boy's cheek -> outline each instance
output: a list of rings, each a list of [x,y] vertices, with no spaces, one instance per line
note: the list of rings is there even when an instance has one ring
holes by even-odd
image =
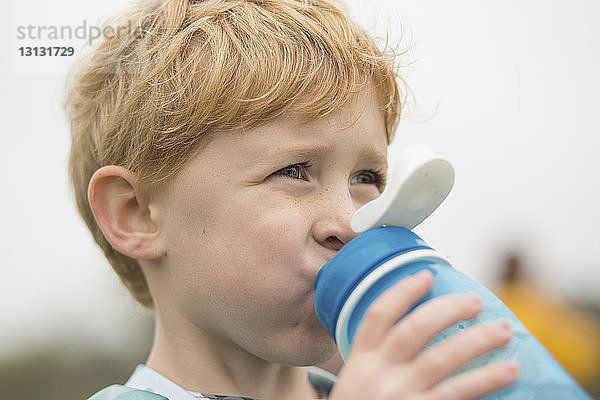
[[[247,236],[260,241],[271,241],[271,245],[276,246],[278,242],[283,246],[288,246],[287,242],[292,242],[296,248],[309,233],[311,223],[309,214],[299,202],[280,202],[263,199],[253,201],[232,209],[225,213],[225,217],[228,221],[227,229],[231,230],[233,235]]]

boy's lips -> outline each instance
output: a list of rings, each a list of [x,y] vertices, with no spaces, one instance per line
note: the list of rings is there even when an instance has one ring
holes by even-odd
[[[324,252],[324,257],[326,261],[322,264],[324,265],[324,264],[332,259],[338,254],[339,250],[331,250],[327,249],[329,250],[325,253]]]
[[[335,257],[335,254],[326,257],[324,261],[321,261],[315,264],[317,267],[316,269],[312,271],[312,280],[314,281],[318,273],[327,263],[328,262]]]

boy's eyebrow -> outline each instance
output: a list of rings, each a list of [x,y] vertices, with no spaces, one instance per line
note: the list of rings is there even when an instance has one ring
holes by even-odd
[[[330,145],[317,144],[317,145],[293,148],[277,149],[271,154],[276,157],[280,157],[284,158],[291,157],[306,158],[321,157],[333,151],[334,147]],[[361,150],[359,159],[379,165],[383,165],[387,166],[387,156],[373,148],[367,147]]]
[[[370,148],[365,148],[363,154],[363,158],[368,161],[372,162],[376,164],[380,164],[386,166],[388,165],[387,155],[380,152],[374,149]]]

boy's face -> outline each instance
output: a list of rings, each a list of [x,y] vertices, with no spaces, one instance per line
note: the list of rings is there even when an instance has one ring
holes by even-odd
[[[172,329],[212,338],[221,346],[247,352],[269,361],[297,365],[314,365],[335,355],[335,344],[319,324],[315,314],[313,281],[319,269],[346,243],[356,236],[350,227],[351,216],[356,209],[381,194],[373,171],[379,170],[385,178],[387,145],[384,116],[371,96],[366,93],[359,95],[344,108],[324,118],[305,123],[297,116],[284,116],[258,128],[222,134],[209,143],[174,179],[157,199],[161,236],[166,248],[165,264],[158,284],[161,289],[155,300],[163,323]]]

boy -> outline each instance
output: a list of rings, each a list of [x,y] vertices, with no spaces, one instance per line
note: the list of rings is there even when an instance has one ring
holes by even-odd
[[[431,287],[433,277],[425,272],[405,280],[387,293],[369,311],[356,337],[350,357],[336,382],[311,367],[336,356],[335,345],[317,321],[313,306],[313,280],[319,268],[356,235],[349,226],[352,212],[379,195],[385,186],[387,148],[400,115],[400,97],[392,57],[380,51],[369,36],[328,0],[169,0],[139,2],[120,23],[117,36],[106,39],[73,75],[66,104],[74,136],[69,167],[80,212],[117,273],[137,301],[156,312],[154,345],[145,365],[139,366],[125,386],[114,385],[97,393],[92,399],[191,399],[198,398],[315,399],[476,399],[512,383],[518,372],[512,363],[495,364],[447,378],[471,359],[503,345],[511,338],[510,328],[499,324],[477,326],[431,349],[421,351],[435,333],[459,321],[473,317],[482,309],[479,299],[467,296],[451,296],[427,303],[397,324],[398,318]]]

